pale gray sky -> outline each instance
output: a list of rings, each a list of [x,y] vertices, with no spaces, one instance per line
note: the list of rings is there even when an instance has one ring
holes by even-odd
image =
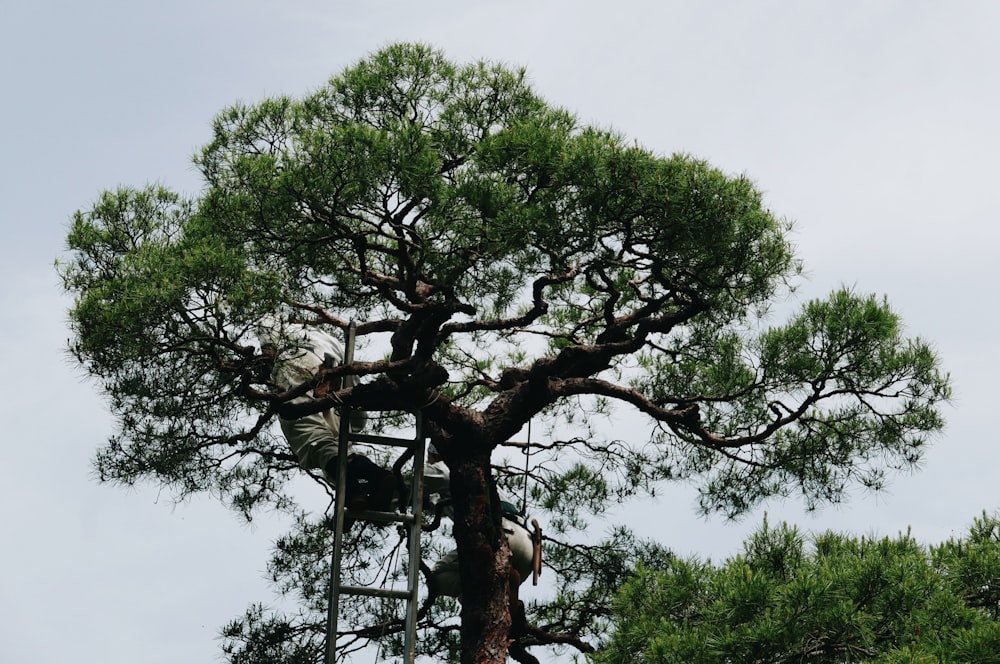
[[[637,525],[681,553],[721,558],[734,552],[764,510],[805,527],[891,534],[911,526],[916,537],[930,543],[961,532],[981,510],[996,510],[1000,449],[993,424],[998,356],[996,337],[1000,236],[995,213],[1000,97],[1000,3],[961,1],[798,2],[470,1],[387,2],[187,0],[169,2],[34,0],[0,8],[0,125],[6,132],[0,169],[0,221],[3,225],[2,365],[8,372],[0,404],[7,427],[0,473],[0,661],[9,664],[79,662],[168,664],[218,661],[218,629],[254,601],[274,601],[262,578],[269,546],[283,524],[265,519],[251,529],[206,497],[176,506],[152,487],[129,491],[94,483],[88,461],[112,427],[101,400],[64,355],[66,301],[51,265],[61,251],[70,213],[91,203],[101,189],[156,181],[190,193],[200,188],[189,156],[209,138],[209,120],[225,105],[278,93],[303,94],[360,57],[395,40],[420,40],[442,48],[455,61],[486,57],[527,67],[538,92],[594,123],[614,127],[660,153],[687,152],[757,181],[773,211],[796,221],[795,241],[808,273],[802,296],[821,296],[843,283],[888,296],[912,332],[933,341],[955,381],[956,399],[946,411],[949,424],[917,474],[895,477],[888,492],[873,497],[858,490],[849,504],[806,516],[798,503],[770,504],[738,524],[696,517],[694,489],[678,485],[657,501],[655,517]]]

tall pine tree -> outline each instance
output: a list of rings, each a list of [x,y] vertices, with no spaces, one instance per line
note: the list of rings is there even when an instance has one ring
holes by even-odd
[[[562,643],[587,651],[604,626],[612,593],[638,557],[660,557],[657,548],[634,545],[626,532],[599,544],[579,532],[587,517],[677,477],[697,479],[703,509],[738,515],[771,495],[801,494],[809,504],[838,499],[850,483],[880,486],[887,470],[909,467],[920,459],[927,437],[943,425],[937,408],[950,389],[928,344],[903,336],[899,319],[884,300],[843,290],[807,304],[784,324],[768,327],[760,316],[799,273],[784,223],[764,207],[756,186],[685,155],[661,157],[612,131],[583,125],[571,113],[547,104],[529,88],[524,72],[489,63],[455,64],[427,46],[402,44],[369,56],[302,99],[279,97],[225,109],[214,122],[214,138],[195,159],[206,186],[193,198],[158,187],[111,190],[74,217],[61,276],[74,297],[72,351],[106,393],[118,426],[95,460],[101,479],[128,484],[149,478],[183,495],[208,490],[245,514],[275,506],[301,512],[284,485],[301,470],[272,422],[343,402],[378,413],[421,410],[430,439],[450,467],[456,514],[452,534],[463,580],[459,630],[446,602],[424,614],[420,645],[427,653],[459,648],[463,662],[501,662],[509,652],[521,661],[534,661],[529,648]],[[322,515],[302,514],[293,533],[279,543],[270,569],[279,587],[299,593],[301,608],[284,615],[254,607],[226,630],[233,662],[313,661],[321,648],[325,547]],[[304,407],[268,379],[254,327],[267,314],[336,330],[358,320],[359,361],[316,378],[315,384],[357,374],[362,382]],[[501,534],[498,484],[521,492],[525,480],[550,532],[547,550],[560,590],[557,599],[510,611],[508,547]],[[347,568],[360,574],[384,559],[385,535],[361,529]],[[531,420],[546,439],[524,478],[516,470],[523,461],[509,441]],[[381,632],[365,629],[387,618],[376,601],[355,606],[357,644]],[[622,435],[601,435],[601,417],[616,406],[629,411],[637,424]]]

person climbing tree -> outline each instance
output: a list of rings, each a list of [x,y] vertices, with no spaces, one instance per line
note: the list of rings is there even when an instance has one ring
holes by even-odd
[[[282,390],[293,391],[316,379],[321,368],[330,368],[340,365],[344,358],[344,346],[333,336],[316,325],[282,323],[277,317],[269,315],[262,318],[257,331],[262,353],[273,365],[271,377],[275,385]],[[278,417],[280,428],[303,468],[322,470],[329,481],[336,485],[339,458],[340,414],[334,406],[294,418]],[[394,473],[372,462],[366,455],[349,453],[346,474],[346,505],[352,509],[384,511],[389,508],[397,487]],[[315,392],[327,393],[331,388],[329,384],[322,383],[289,400],[294,404],[315,403]],[[360,431],[368,419],[362,410],[351,410],[351,431]],[[358,382],[355,376],[345,375],[332,388],[353,387]]]
[[[501,494],[500,506],[502,513],[501,526],[511,552],[512,575],[510,583],[511,587],[512,603],[517,601],[517,588],[531,576],[535,552],[532,536],[525,515],[512,503]],[[424,467],[424,489],[428,503],[433,508],[441,507],[440,514],[454,519],[454,510],[451,504],[450,471],[431,444],[427,452],[427,461]],[[435,594],[456,597],[461,597],[461,582],[458,561],[458,551],[453,549],[436,562],[432,568],[429,582]]]

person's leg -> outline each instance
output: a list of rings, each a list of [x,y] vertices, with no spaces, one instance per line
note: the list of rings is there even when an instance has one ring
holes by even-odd
[[[329,413],[317,413],[293,420],[280,419],[279,424],[284,435],[303,467],[322,469],[331,483],[336,487],[339,452],[337,428],[330,424],[332,418],[336,424],[337,417],[331,418]],[[391,472],[379,466],[363,455],[352,454],[348,457],[347,470],[347,484],[344,488],[347,505],[353,509],[366,509],[378,511],[389,510],[396,486],[395,478]]]
[[[331,427],[327,417],[322,413],[315,413],[291,420],[279,418],[279,424],[283,434],[303,468],[325,470],[331,459],[335,460],[338,456],[339,444],[339,431]],[[336,479],[335,475],[329,478],[332,482]]]

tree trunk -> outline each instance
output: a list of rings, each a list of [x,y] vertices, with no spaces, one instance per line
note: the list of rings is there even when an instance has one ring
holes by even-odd
[[[455,514],[454,530],[459,559],[462,584],[461,641],[462,646],[461,659],[463,664],[506,663],[511,623],[510,604],[510,551],[501,529],[499,497],[491,477],[489,454],[461,462],[450,472]]]

